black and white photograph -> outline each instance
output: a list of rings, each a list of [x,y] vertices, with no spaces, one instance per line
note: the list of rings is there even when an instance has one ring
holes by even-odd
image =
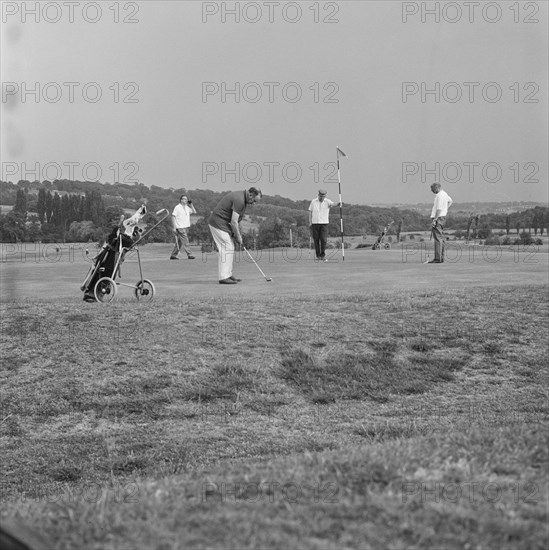
[[[546,550],[549,542],[549,0],[134,0],[0,0],[0,547],[4,550]]]

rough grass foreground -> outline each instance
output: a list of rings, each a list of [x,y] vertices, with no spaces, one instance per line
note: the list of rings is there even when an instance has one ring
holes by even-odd
[[[161,301],[148,305],[121,302],[107,306],[76,306],[68,302],[15,302],[2,305],[2,369],[0,435],[2,470],[2,519],[18,519],[48,535],[56,548],[410,548],[546,548],[548,487],[547,326],[548,304],[545,288],[534,286],[506,290],[481,288],[450,292],[382,293],[370,296],[334,296],[245,302],[241,300]]]

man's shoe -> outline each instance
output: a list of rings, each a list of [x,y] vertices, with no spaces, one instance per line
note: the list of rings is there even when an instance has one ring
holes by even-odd
[[[191,255],[190,256],[189,254],[188,259],[191,260],[195,259],[195,257]]]
[[[439,264],[437,263],[443,263],[442,261],[438,260],[432,260],[428,262],[430,264],[435,263]]]
[[[238,283],[242,281],[242,279],[236,278],[232,276],[231,276],[228,278]]]
[[[229,278],[225,278],[227,279],[221,280],[220,279],[219,284],[237,284],[237,282]]]
[[[174,256],[172,256],[171,255],[170,260],[179,260],[179,258]]]

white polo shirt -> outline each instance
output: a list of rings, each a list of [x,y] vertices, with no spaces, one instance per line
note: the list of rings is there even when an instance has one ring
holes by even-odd
[[[441,210],[440,217],[444,217],[447,216],[448,210],[452,203],[453,202],[451,198],[444,190],[440,190],[435,196],[434,203],[431,214],[431,218],[435,218],[437,210]]]
[[[329,213],[330,207],[334,204],[332,200],[325,198],[321,203],[317,197],[311,201],[311,203],[308,210],[312,212],[312,224],[329,224]]]
[[[180,203],[173,209],[172,215],[175,219],[175,225],[176,229],[181,229],[190,227],[190,215],[192,212],[191,208],[187,205],[184,205]]]

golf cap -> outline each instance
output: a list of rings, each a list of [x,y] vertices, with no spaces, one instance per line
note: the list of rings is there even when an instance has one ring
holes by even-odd
[[[321,196],[325,196],[327,195],[327,191],[322,189],[321,188],[318,192],[319,195]]]

